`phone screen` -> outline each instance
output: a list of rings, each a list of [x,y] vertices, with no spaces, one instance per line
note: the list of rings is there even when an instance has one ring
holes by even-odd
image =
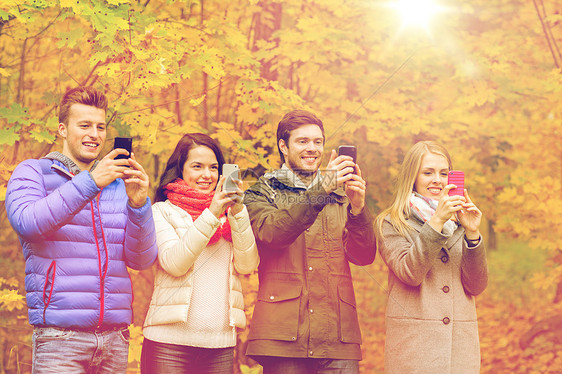
[[[121,155],[123,154],[118,155],[115,159],[126,159],[130,158],[130,155],[132,151],[132,138],[128,137],[116,137],[114,140],[114,149],[124,149],[128,151],[130,153],[127,155]]]
[[[223,191],[228,192],[234,192],[238,190],[238,186],[233,182],[240,179],[239,172],[239,166],[236,164],[223,164],[223,169],[222,167],[223,174],[226,178],[226,179],[223,185]]]
[[[456,185],[456,188],[449,190],[449,196],[464,196],[464,172],[460,171],[449,171],[448,176],[448,184],[452,184]]]
[[[357,149],[355,146],[351,145],[342,145],[338,147],[338,155],[344,155],[351,156],[353,160],[353,162],[356,162],[357,153]]]

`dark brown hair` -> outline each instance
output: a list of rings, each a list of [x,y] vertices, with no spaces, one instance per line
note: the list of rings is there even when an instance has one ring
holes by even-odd
[[[319,126],[321,130],[323,138],[325,138],[324,129],[322,121],[312,113],[304,110],[294,110],[287,113],[278,124],[277,133],[277,140],[278,150],[281,158],[281,162],[284,163],[285,161],[284,156],[280,149],[279,144],[279,140],[282,138],[287,145],[289,138],[292,131],[300,127],[305,125],[312,124]]]
[[[219,174],[222,174],[222,167],[225,162],[225,160],[219,145],[217,141],[205,134],[199,133],[187,133],[179,141],[171,156],[169,158],[164,171],[161,176],[159,184],[155,194],[154,202],[162,201],[166,201],[166,196],[164,193],[164,186],[178,178],[182,178],[183,168],[188,156],[190,150],[198,146],[205,146],[211,149],[215,155],[219,166]]]
[[[108,102],[106,95],[92,87],[80,86],[69,90],[65,93],[61,101],[59,111],[59,123],[67,124],[70,108],[74,104],[82,104],[95,107],[100,109],[107,110]]]

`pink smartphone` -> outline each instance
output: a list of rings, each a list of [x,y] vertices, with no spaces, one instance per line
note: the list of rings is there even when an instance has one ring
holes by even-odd
[[[449,190],[449,196],[464,196],[464,173],[463,171],[459,171],[453,170],[454,171],[449,171],[448,176],[448,184],[452,184],[456,185],[456,188]]]

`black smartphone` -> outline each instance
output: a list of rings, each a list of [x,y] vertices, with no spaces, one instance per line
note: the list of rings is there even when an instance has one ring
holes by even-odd
[[[338,148],[338,156],[340,155],[344,155],[351,156],[353,160],[354,164],[355,162],[356,164],[357,150],[356,146],[350,145],[340,145]]]
[[[127,155],[125,155],[121,154],[114,158],[116,159],[126,159],[130,158],[130,155],[132,151],[132,138],[128,137],[115,137],[114,142],[114,149],[124,149],[128,151],[130,153]]]

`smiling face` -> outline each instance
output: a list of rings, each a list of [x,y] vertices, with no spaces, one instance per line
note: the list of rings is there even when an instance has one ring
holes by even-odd
[[[189,186],[201,192],[210,192],[214,190],[217,184],[219,176],[219,164],[215,154],[208,146],[196,146],[191,148],[183,167],[182,178]]]
[[[64,140],[62,153],[74,161],[81,170],[89,170],[99,155],[105,142],[106,136],[105,110],[87,105],[75,103],[70,107],[67,123],[59,123],[59,133]]]
[[[285,158],[285,162],[290,169],[301,174],[312,174],[316,173],[320,166],[322,160],[324,140],[322,132],[319,126],[314,124],[307,124],[294,129],[291,133],[287,143],[282,139],[279,140],[279,147]]]
[[[444,187],[447,185],[447,177],[449,169],[449,165],[447,160],[444,156],[428,152],[423,155],[418,173],[414,186],[415,191],[424,197],[436,200],[438,200]]]

